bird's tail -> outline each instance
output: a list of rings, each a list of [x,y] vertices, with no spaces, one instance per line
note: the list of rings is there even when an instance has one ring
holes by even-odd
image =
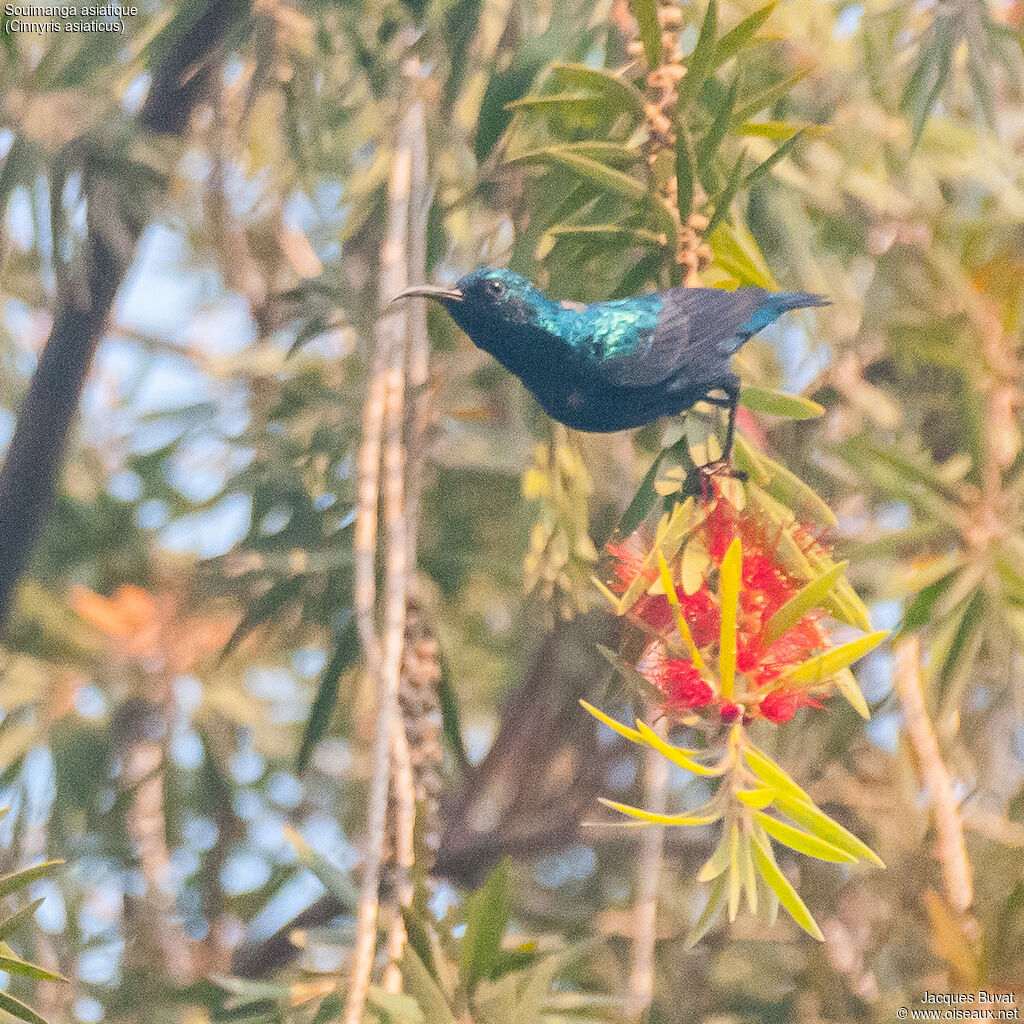
[[[829,306],[831,301],[822,296],[807,292],[778,292],[776,293],[768,293],[766,304],[777,317],[788,311],[803,308]]]

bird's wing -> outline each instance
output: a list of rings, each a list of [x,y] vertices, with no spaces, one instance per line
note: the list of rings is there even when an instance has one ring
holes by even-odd
[[[592,305],[593,355],[592,365],[607,382],[620,387],[645,388],[682,376],[697,385],[704,382],[712,383],[727,369],[729,356],[765,323],[755,327],[756,315],[764,304],[766,292],[759,288],[740,288],[733,291],[708,288],[676,288],[650,297],[651,302],[641,323],[625,323],[637,313],[629,305],[632,300]],[[633,328],[636,344],[623,344],[622,338],[629,334],[629,327]]]

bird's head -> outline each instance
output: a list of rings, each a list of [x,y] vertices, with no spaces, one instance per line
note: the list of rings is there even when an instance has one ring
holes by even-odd
[[[431,298],[441,303],[455,322],[480,347],[507,363],[509,345],[514,343],[515,327],[537,326],[539,317],[550,304],[548,299],[522,276],[510,270],[481,268],[461,278],[453,288],[422,285],[407,288],[391,301],[416,296]]]

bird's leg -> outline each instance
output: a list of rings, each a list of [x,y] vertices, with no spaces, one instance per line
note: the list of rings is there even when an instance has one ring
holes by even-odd
[[[728,412],[726,435],[722,456],[717,460],[699,468],[710,475],[725,473],[741,480],[746,480],[747,476],[744,472],[735,469],[732,465],[732,453],[734,444],[735,424],[740,394],[740,379],[732,374],[729,379],[715,388],[725,393],[725,398],[709,395],[705,399],[708,403],[719,408],[726,408]]]

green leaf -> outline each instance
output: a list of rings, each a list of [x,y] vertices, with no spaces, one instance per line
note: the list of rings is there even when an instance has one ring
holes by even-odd
[[[638,719],[637,726],[642,741],[660,753],[678,766],[696,774],[704,776],[713,776],[722,774],[722,769],[716,768],[709,768],[692,759],[695,751],[674,746],[663,739],[643,721]]]
[[[729,217],[729,209],[742,181],[746,157],[745,149],[739,156],[721,193],[714,202],[714,210],[706,231],[711,232],[724,220]]]
[[[620,723],[595,707],[585,700],[580,699],[579,704],[594,717],[620,735],[635,743],[643,743],[643,738],[640,732]]]
[[[784,770],[761,751],[754,747],[748,745],[744,751],[744,757],[754,774],[779,794],[787,794],[796,799],[812,803],[811,799],[808,794],[799,787]]]
[[[668,448],[661,450],[653,461],[641,484],[618,525],[618,532],[625,537],[630,536],[645,518],[653,506],[657,496],[655,485],[661,463],[666,456],[679,457],[686,453],[686,439],[685,437]]]
[[[738,69],[727,91],[714,115],[713,121],[697,147],[696,154],[697,175],[703,179],[708,166],[715,156],[731,122],[732,116],[742,77],[742,71]]]
[[[720,638],[719,676],[722,697],[731,699],[735,679],[737,646],[736,629],[738,602],[741,580],[742,550],[740,538],[736,537],[731,543],[723,559],[720,572],[721,625]]]
[[[788,78],[757,92],[752,96],[745,99],[737,108],[735,120],[739,123],[745,122],[761,111],[771,107],[790,92],[795,85],[810,73],[813,67],[809,65]]]
[[[762,812],[755,812],[754,818],[764,827],[765,831],[779,842],[805,855],[822,860],[839,863],[855,863],[858,858],[814,835],[780,821]]]
[[[44,901],[45,897],[40,897],[0,922],[0,941],[5,941],[24,923],[31,918]]]
[[[335,866],[306,842],[305,838],[289,824],[284,826],[285,837],[296,851],[299,862],[311,871],[330,893],[347,909],[357,908],[359,901],[358,889],[348,874]]]
[[[683,813],[674,815],[650,812],[644,809],[609,800],[605,798],[599,798],[599,802],[606,807],[647,823],[677,826],[699,826],[711,823],[722,817],[722,810],[710,810],[706,813]]]
[[[777,791],[774,803],[779,810],[826,842],[860,860],[866,860],[884,869],[884,863],[879,856],[864,843],[818,808],[808,796],[799,797],[788,791]]]
[[[735,129],[736,133],[740,135],[764,138],[782,143],[801,133],[810,138],[818,138],[828,136],[832,126],[792,121],[767,120],[769,121],[753,121],[738,125]]]
[[[834,684],[841,694],[863,719],[868,720],[871,714],[865,698],[852,672],[848,668],[840,670],[834,677]]]
[[[717,265],[729,274],[741,285],[754,285],[776,291],[777,286],[753,238],[743,229],[720,222],[714,231],[705,232],[705,240],[712,250]]]
[[[0,953],[0,969],[9,973],[30,977],[36,980],[53,981],[67,983],[68,979],[58,973],[53,972],[14,956]]]
[[[509,159],[523,159],[533,154],[544,153],[546,149],[553,148],[565,153],[575,154],[620,168],[630,168],[639,163],[643,158],[642,152],[627,144],[597,140],[560,144],[555,147],[548,147],[535,150],[528,150],[511,154]]]
[[[677,122],[685,121],[685,112],[692,99],[697,96],[709,74],[713,71],[716,47],[718,8],[717,0],[709,0],[707,9],[695,47],[686,65],[686,74],[679,85],[677,93]]]
[[[684,125],[680,124],[676,128],[675,162],[677,185],[677,206],[681,224],[686,225],[693,208],[695,185],[694,157],[691,148],[689,135]]]
[[[612,224],[603,225],[560,225],[549,229],[548,234],[559,239],[568,237],[587,238],[608,242],[620,242],[625,245],[634,244],[659,247],[665,247],[668,241],[665,235],[644,229]]]
[[[221,661],[226,660],[250,634],[263,624],[275,620],[300,595],[303,579],[301,575],[295,575],[282,580],[275,584],[264,594],[251,603],[226,644],[221,654]]]
[[[771,804],[775,795],[775,791],[772,787],[764,786],[749,790],[736,790],[734,794],[742,803],[757,810],[761,810]]]
[[[750,189],[760,179],[770,173],[772,169],[794,149],[797,143],[805,135],[802,129],[781,145],[767,158],[759,164],[749,173],[744,181],[744,188]]]
[[[458,1021],[441,990],[411,945],[406,944],[400,963],[400,968],[404,990],[415,999],[423,1013],[425,1024],[458,1024]]]
[[[482,888],[473,893],[467,901],[465,935],[462,942],[460,958],[460,978],[465,989],[471,994],[481,980],[492,978],[500,956],[502,938],[507,928],[511,912],[511,863],[507,858],[491,871]]]
[[[508,105],[524,96],[544,63],[540,58],[516,60],[507,70],[493,74],[487,84],[477,120],[477,131],[474,146],[474,153],[478,163],[482,163],[489,155],[511,121],[512,111],[507,109]]]
[[[754,12],[721,37],[716,45],[714,57],[714,66],[720,67],[733,56],[745,48],[774,10],[776,3],[772,2]]]
[[[564,147],[550,147],[542,150],[536,150],[510,157],[506,162],[510,164],[527,163],[540,163],[563,167],[596,184],[602,188],[635,201],[649,199],[649,194],[645,182]]]
[[[692,948],[707,932],[716,914],[721,907],[725,899],[727,890],[727,876],[723,873],[716,878],[709,894],[708,901],[703,911],[686,938],[685,943],[685,948]]]
[[[759,837],[755,838],[754,854],[758,870],[768,885],[776,894],[780,902],[800,926],[818,941],[824,941],[824,937],[810,912],[786,877],[766,852]]]
[[[47,1024],[46,1020],[30,1007],[7,992],[0,990],[0,1009],[4,1010],[13,1016],[30,1024]]]
[[[740,858],[740,836],[738,824],[734,820],[730,829],[730,853],[728,877],[728,919],[730,923],[734,922],[738,911],[742,885],[739,862]],[[749,845],[749,837],[744,833],[745,845]]]
[[[890,635],[888,630],[877,631],[812,658],[773,681],[771,685],[771,689],[796,683],[812,685],[828,679],[872,650]]]
[[[551,67],[551,75],[557,82],[565,83],[566,87],[589,89],[603,97],[612,108],[633,114],[637,119],[645,118],[646,102],[644,94],[629,81],[603,70],[597,70],[583,64],[554,63]],[[660,50],[660,28],[657,42]]]
[[[730,856],[730,849],[729,832],[723,831],[722,837],[714,853],[702,867],[697,876],[698,882],[708,882],[718,877],[729,864]]]
[[[333,653],[319,680],[317,690],[304,731],[297,759],[297,769],[300,773],[304,771],[316,746],[327,733],[337,702],[341,675],[359,658],[360,646],[357,630],[353,619],[337,638]]]
[[[841,562],[806,585],[777,610],[761,633],[760,642],[765,648],[780,638],[801,620],[812,609],[820,607],[837,580],[845,570],[847,563]]]
[[[426,1018],[416,999],[406,994],[388,992],[376,985],[370,987],[367,993],[367,1003],[386,1014],[387,1024],[426,1024]]]
[[[743,886],[746,890],[748,907],[751,914],[756,914],[758,905],[757,888],[757,879],[754,865],[752,837],[746,832],[740,850],[740,868]]]
[[[769,473],[770,479],[765,488],[769,494],[784,506],[794,520],[798,517],[803,520],[811,518],[827,526],[837,526],[837,521],[834,512],[812,488],[783,465],[763,454],[759,454],[760,466]],[[870,628],[869,622],[862,628]]]
[[[826,410],[821,405],[803,396],[785,393],[772,389],[750,386],[745,386],[741,388],[740,404],[750,411],[792,420],[806,420],[822,416]]]
[[[26,887],[35,881],[52,873],[54,869],[64,864],[63,860],[55,859],[19,870],[0,878],[0,900]]]
[[[638,24],[640,37],[643,44],[649,68],[653,70],[661,65],[661,29],[657,13],[656,0],[632,0],[633,12]]]

